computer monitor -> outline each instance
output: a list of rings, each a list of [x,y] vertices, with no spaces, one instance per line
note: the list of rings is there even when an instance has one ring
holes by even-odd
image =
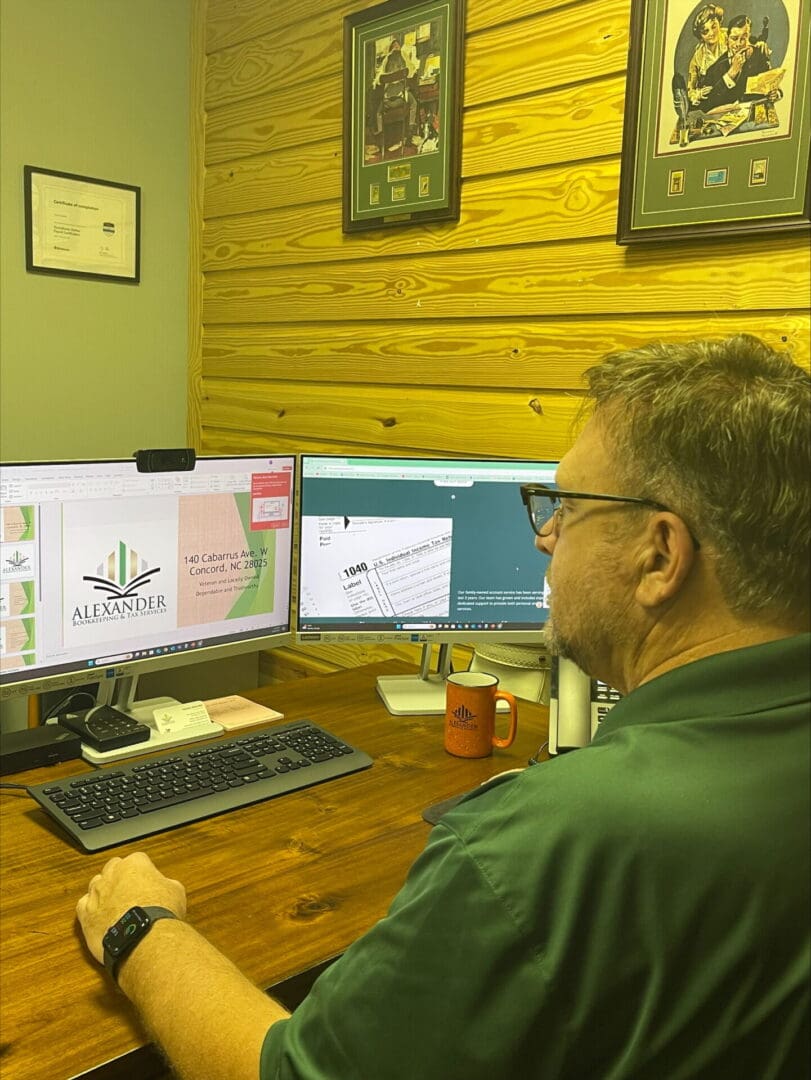
[[[549,559],[534,548],[533,534],[518,488],[523,483],[553,483],[557,462],[471,459],[381,458],[303,455],[301,471],[301,514],[297,634],[298,643],[357,642],[410,642],[424,644],[420,676],[389,676],[378,679],[378,691],[392,714],[439,713],[444,712],[444,679],[449,667],[449,644],[494,640],[537,643],[548,612],[545,574]],[[441,644],[438,673],[430,673],[430,644]]]
[[[141,673],[290,643],[291,570],[295,480],[295,457],[199,457],[192,472],[139,472],[134,460],[15,463],[0,465],[0,698],[99,682],[98,703],[110,702],[139,719],[151,720],[153,709],[168,699],[136,702],[136,679]]]

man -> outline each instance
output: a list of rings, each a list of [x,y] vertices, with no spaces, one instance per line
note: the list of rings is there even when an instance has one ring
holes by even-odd
[[[559,506],[538,489],[528,497],[537,546],[551,555],[552,639],[561,653],[628,695],[614,707],[591,745],[480,788],[440,821],[387,916],[324,973],[292,1018],[253,987],[185,922],[185,892],[141,854],[107,864],[76,908],[90,952],[100,960],[102,934],[132,905],[161,905],[181,917],[157,921],[120,967],[119,981],[182,1077],[204,1080],[632,1080],[795,1080],[808,1075],[809,939],[809,474],[809,375],[750,336],[725,341],[653,346],[609,357],[587,373],[595,411],[558,470]]]
[[[751,20],[747,15],[738,15],[730,21],[727,31],[727,51],[714,62],[698,80],[698,89],[694,92],[702,96],[701,107],[705,112],[718,107],[760,96],[747,94],[747,82],[749,78],[763,73],[771,68],[768,49],[760,42],[757,47],[750,42]],[[773,91],[770,96],[773,101],[779,95]]]

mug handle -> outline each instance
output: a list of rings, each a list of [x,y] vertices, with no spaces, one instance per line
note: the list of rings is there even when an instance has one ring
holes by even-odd
[[[507,692],[501,691],[497,691],[494,695],[494,700],[506,700],[510,706],[510,724],[508,733],[505,739],[501,739],[494,734],[492,740],[492,746],[499,748],[506,748],[512,745],[515,738],[517,729],[517,704],[513,695]]]

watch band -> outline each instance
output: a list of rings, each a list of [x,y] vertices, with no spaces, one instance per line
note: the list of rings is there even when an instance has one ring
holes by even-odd
[[[158,906],[133,906],[120,919],[108,929],[103,938],[104,966],[117,983],[118,968],[123,960],[147,934],[154,923],[162,919],[178,919],[177,914],[166,908]]]

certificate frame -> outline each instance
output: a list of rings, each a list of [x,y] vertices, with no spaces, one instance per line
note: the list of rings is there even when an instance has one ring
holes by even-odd
[[[136,284],[140,283],[140,187],[36,166],[24,165],[25,238],[26,270],[30,272]]]
[[[460,219],[461,129],[465,31],[465,0],[390,0],[344,17],[343,150],[343,232]]]
[[[736,82],[732,77],[729,44],[732,25],[737,21],[731,8],[687,0],[632,0],[629,56],[616,243],[625,244],[806,229],[811,225],[811,178],[809,174],[809,147],[811,143],[811,110],[809,64],[809,0],[762,0],[749,20],[747,66]],[[707,29],[712,9],[720,11],[718,37],[712,42],[713,28]],[[724,91],[720,83],[726,73],[730,74]],[[764,78],[777,86],[769,93]]]

